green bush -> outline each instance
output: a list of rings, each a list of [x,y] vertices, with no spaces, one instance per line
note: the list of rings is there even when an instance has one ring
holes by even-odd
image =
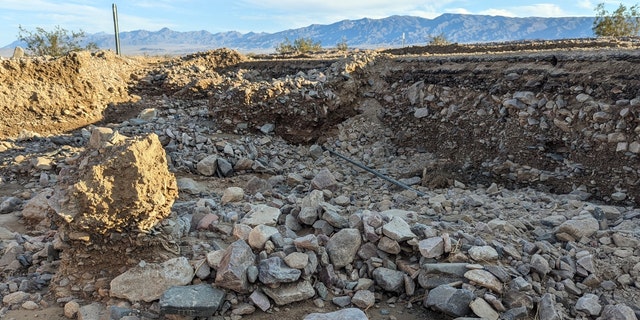
[[[634,36],[638,35],[640,28],[640,8],[637,4],[628,8],[621,3],[615,11],[609,13],[605,8],[605,3],[599,3],[595,9],[596,13],[596,17],[594,21],[592,30],[597,37],[606,36],[615,37]]]
[[[347,51],[348,49],[348,45],[346,40],[347,39],[343,37],[341,41],[336,44],[336,49],[339,51]]]
[[[435,36],[431,35],[427,38],[429,38],[428,45],[447,45],[452,43],[447,39],[445,35],[441,33],[441,34]]]
[[[287,38],[281,43],[277,45],[275,49],[277,53],[283,54],[300,53],[306,53],[316,51],[318,51],[322,49],[320,42],[314,42],[311,38],[307,38],[301,37],[302,38],[295,39],[293,43]]]
[[[90,43],[83,47],[80,45],[80,41],[85,37],[85,32],[81,30],[79,31],[69,31],[57,25],[52,31],[48,31],[40,27],[36,27],[35,31],[30,31],[19,25],[19,30],[18,39],[26,43],[26,49],[30,54],[38,56],[46,55],[55,56],[60,56],[72,51],[83,50],[94,50],[99,49],[95,43]]]

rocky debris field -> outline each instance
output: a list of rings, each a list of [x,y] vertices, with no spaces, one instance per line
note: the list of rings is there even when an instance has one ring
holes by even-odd
[[[1,316],[10,319],[368,319],[636,319],[640,313],[640,210],[638,206],[640,135],[640,55],[635,42],[573,41],[548,43],[409,48],[385,51],[361,51],[292,57],[243,55],[225,48],[176,58],[119,57],[107,52],[71,54],[60,58],[26,58],[0,61],[0,135],[0,162]]]

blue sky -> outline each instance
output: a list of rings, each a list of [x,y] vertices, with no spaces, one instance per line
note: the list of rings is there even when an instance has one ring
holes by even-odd
[[[634,5],[638,1],[584,0],[527,1],[501,0],[296,0],[130,0],[125,1],[83,0],[0,0],[0,48],[16,40],[19,24],[30,30],[40,27],[50,30],[57,25],[68,30],[83,30],[89,33],[105,32],[113,34],[111,5],[117,3],[120,31],[144,30],[155,31],[165,27],[178,31],[189,31],[206,30],[213,33],[226,31],[253,32],[274,32],[316,24],[328,24],[346,19],[382,18],[394,15],[410,15],[428,18],[434,18],[444,13],[457,13],[498,15],[516,17],[538,16],[543,17],[593,16],[595,5],[605,1],[610,12],[622,3],[628,6]]]

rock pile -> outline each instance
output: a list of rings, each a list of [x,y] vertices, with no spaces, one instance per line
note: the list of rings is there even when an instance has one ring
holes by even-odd
[[[434,187],[436,176],[428,171],[460,166],[437,152],[432,153],[415,140],[433,140],[445,150],[455,149],[446,135],[423,135],[427,127],[447,133],[455,125],[465,129],[473,114],[485,117],[485,129],[497,138],[483,135],[478,123],[461,135],[478,134],[477,144],[487,140],[494,157],[516,139],[507,140],[503,134],[518,132],[526,144],[540,125],[512,120],[524,110],[537,120],[558,114],[557,96],[549,109],[541,104],[544,94],[506,83],[491,98],[483,99],[470,90],[466,99],[452,87],[446,72],[433,73],[441,78],[416,81],[409,71],[416,61],[400,61],[397,65],[387,58],[355,55],[352,61],[322,63],[282,80],[289,93],[282,91],[264,104],[275,108],[278,97],[292,100],[324,82],[310,78],[324,73],[332,87],[342,81],[356,92],[350,108],[362,112],[341,123],[315,145],[291,145],[276,134],[286,130],[287,122],[270,122],[256,103],[246,106],[237,96],[242,91],[225,87],[211,94],[212,99],[184,99],[181,95],[142,99],[154,105],[137,117],[108,127],[123,135],[148,137],[155,134],[170,160],[165,164],[178,175],[177,186],[180,196],[172,205],[170,214],[164,211],[138,233],[119,223],[98,241],[70,247],[63,230],[43,232],[39,237],[8,234],[3,243],[2,265],[9,276],[0,286],[5,308],[41,308],[43,301],[37,290],[50,281],[68,317],[107,314],[116,319],[141,319],[184,316],[240,318],[262,312],[284,312],[290,303],[309,306],[295,318],[416,319],[436,316],[496,319],[637,319],[640,297],[640,211],[632,202],[616,201],[608,203],[586,201],[587,187],[554,194],[539,188],[508,189],[498,177],[513,178],[534,172],[536,167],[516,166],[519,157],[506,157],[514,164],[512,173],[489,161],[476,180],[463,180],[455,169]],[[0,210],[7,215],[44,213],[53,187],[68,185],[66,172],[79,169],[85,154],[106,158],[109,140],[88,129],[66,136],[2,142],[7,148],[3,165],[14,168],[3,178],[8,184],[26,175],[29,190],[2,199]],[[401,189],[346,162],[323,149],[332,149],[424,193]],[[574,159],[538,172],[538,182],[544,174],[563,182],[579,178]],[[276,83],[257,73],[237,80],[238,88],[252,88],[251,79],[260,79],[261,91]],[[213,124],[208,108],[224,108],[228,104],[228,124]],[[143,153],[153,163],[162,163],[165,153],[156,146]],[[164,199],[175,198],[169,178],[151,185],[165,188]],[[230,74],[247,71],[229,69],[216,74],[231,82]],[[504,107],[506,128],[495,123]],[[632,159],[633,151],[614,153],[621,159]],[[157,199],[151,191],[134,198]],[[151,147],[158,145],[142,138],[135,140]],[[571,127],[571,134],[561,137],[578,137],[577,127]],[[149,169],[155,180],[165,174]],[[85,143],[100,147],[85,152]],[[627,117],[625,125],[635,124],[636,118]],[[519,71],[521,79],[535,73]],[[548,136],[561,132],[550,126]],[[464,65],[475,71],[481,64]],[[233,135],[245,130],[256,134]],[[525,104],[522,110],[508,104]],[[216,99],[227,93],[229,101]],[[48,153],[48,148],[58,148],[60,152]],[[300,78],[300,87],[289,86]],[[625,166],[638,171],[633,162]],[[598,152],[606,153],[608,142]],[[315,124],[315,113],[307,120]]]

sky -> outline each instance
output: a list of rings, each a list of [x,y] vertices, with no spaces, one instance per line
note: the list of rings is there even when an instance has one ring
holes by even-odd
[[[177,31],[194,31],[205,30],[213,33],[229,31],[250,32],[275,32],[303,27],[313,24],[329,24],[347,19],[382,18],[394,15],[406,15],[433,18],[445,13],[496,15],[512,17],[549,17],[594,16],[594,9],[598,3],[605,2],[607,10],[612,11],[621,3],[629,7],[638,1],[602,0],[544,0],[539,1],[497,0],[220,0],[80,0],[0,0],[0,48],[18,39],[19,25],[32,32],[38,26],[51,31],[57,26],[70,31],[82,30],[88,33],[114,33],[112,9],[113,2],[118,6],[119,31],[147,30],[156,31],[164,27]]]

